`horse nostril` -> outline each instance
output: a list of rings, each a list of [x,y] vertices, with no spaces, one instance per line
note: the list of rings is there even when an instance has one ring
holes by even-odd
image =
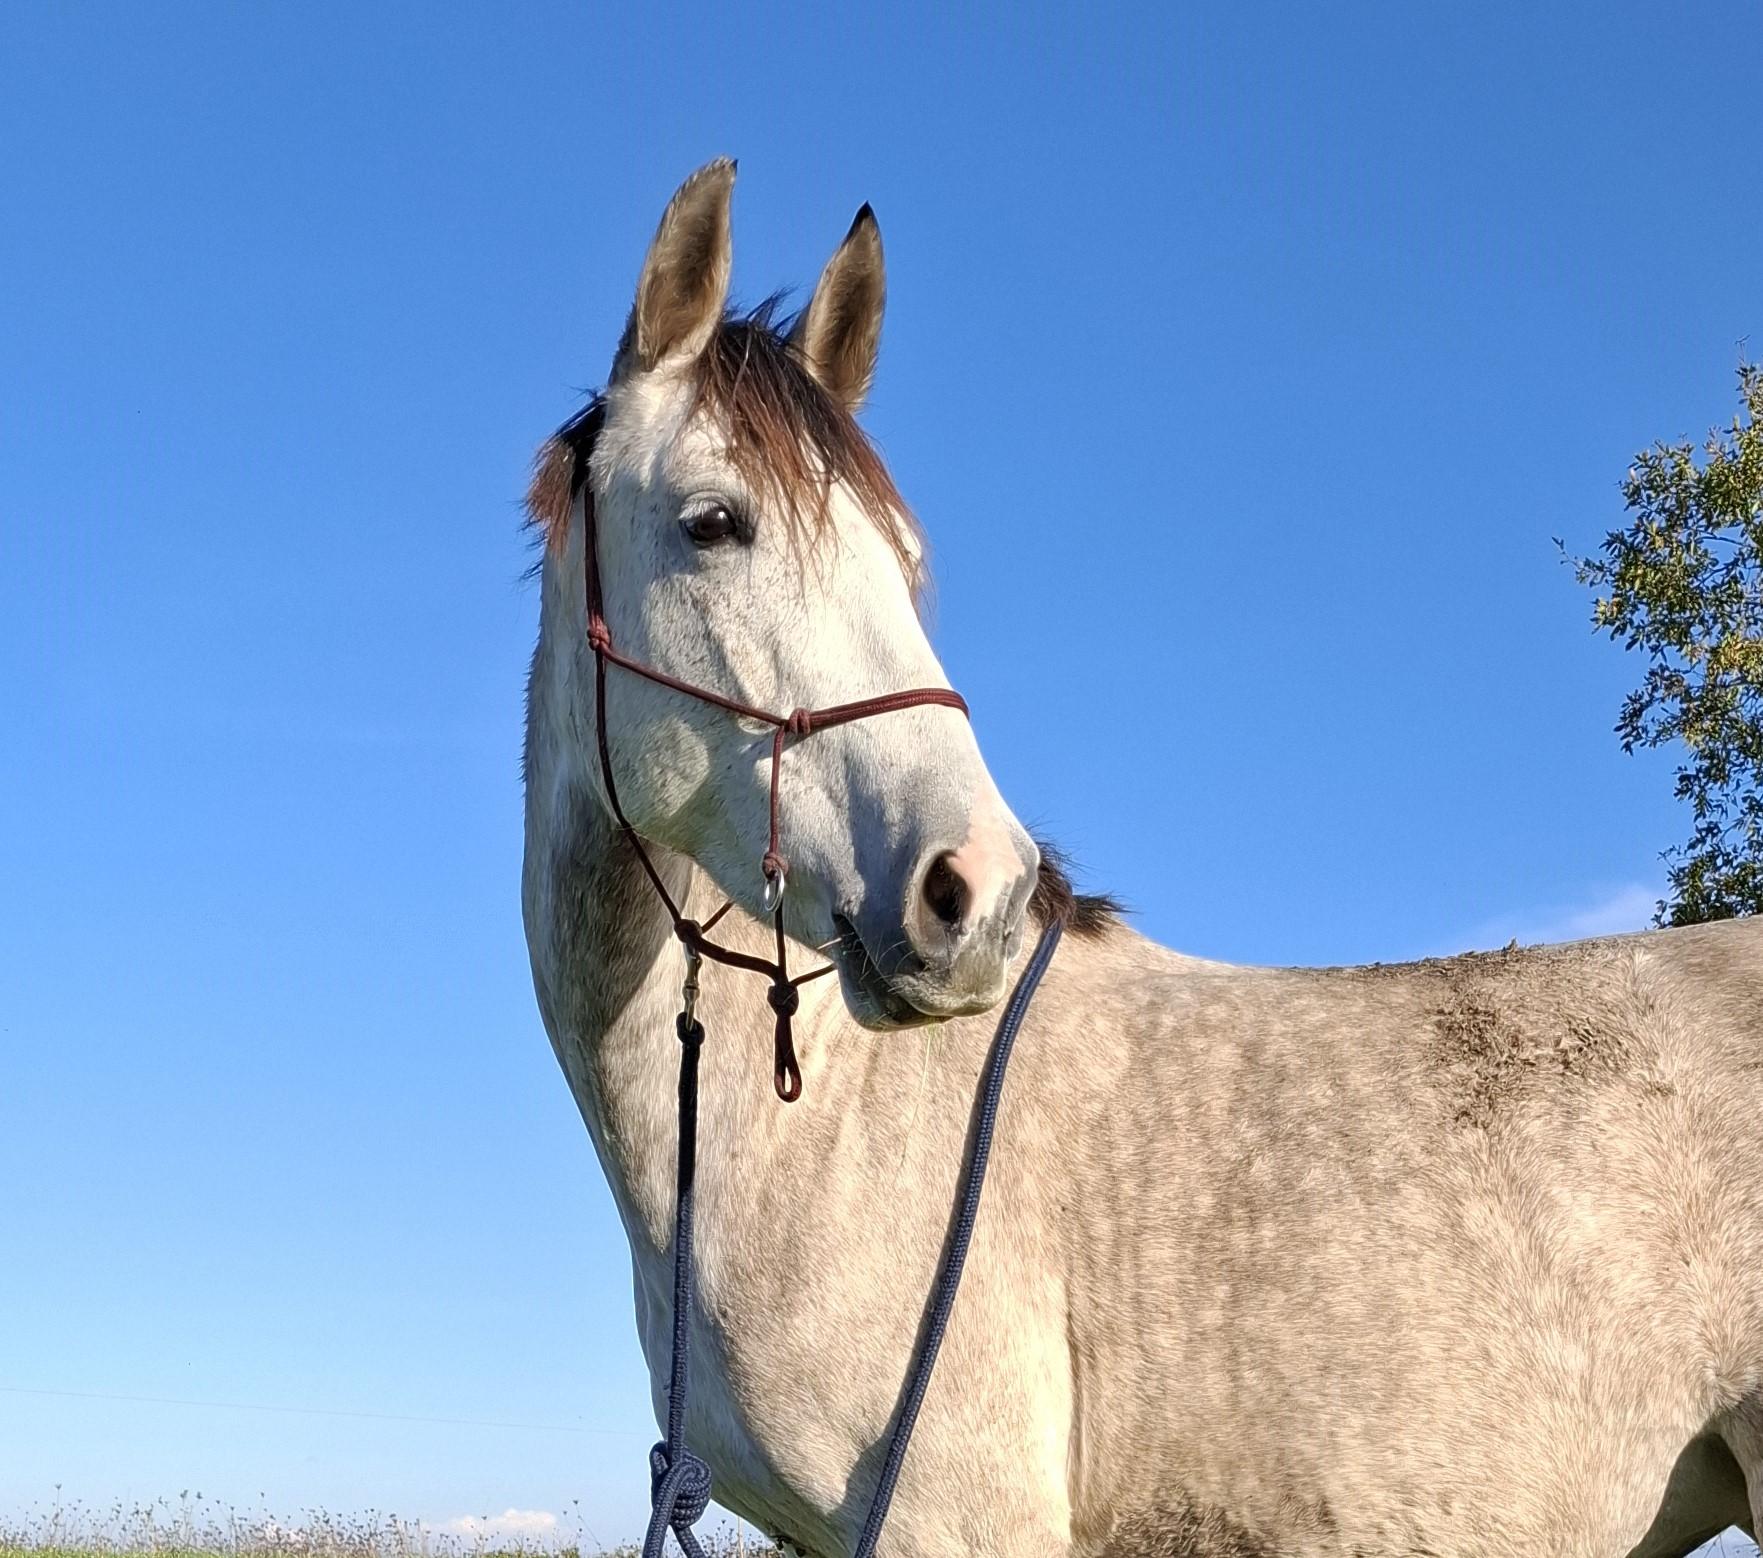
[[[932,862],[924,879],[922,892],[925,903],[943,924],[952,929],[959,928],[965,921],[970,904],[970,891],[967,883],[954,866],[949,853],[943,853]]]

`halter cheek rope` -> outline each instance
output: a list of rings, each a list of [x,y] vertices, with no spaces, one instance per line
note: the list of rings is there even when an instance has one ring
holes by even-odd
[[[578,425],[578,467],[584,511],[586,638],[595,658],[595,712],[598,755],[604,790],[617,823],[633,847],[652,886],[670,915],[673,931],[688,953],[769,977],[768,1001],[774,1013],[774,1085],[780,1098],[791,1103],[801,1095],[802,1080],[793,1044],[791,1021],[800,1004],[799,986],[833,971],[831,963],[792,978],[787,967],[784,903],[788,864],[780,848],[780,774],[786,744],[821,730],[914,707],[940,705],[970,714],[965,700],[951,688],[933,687],[905,690],[814,710],[799,708],[781,716],[669,675],[623,655],[614,646],[605,615],[599,567],[594,494],[586,457],[603,421],[604,407],[591,406]],[[606,689],[608,664],[727,712],[772,727],[768,844],[760,863],[765,882],[764,903],[774,920],[776,957],[770,961],[709,941],[708,934],[733,905],[729,899],[703,924],[686,917],[664,884],[641,837],[624,812],[618,796],[607,736]]]
[[[661,902],[686,953],[687,971],[676,1029],[680,1045],[672,1338],[666,1438],[650,1450],[651,1513],[642,1558],[661,1558],[669,1529],[688,1558],[705,1558],[692,1528],[708,1507],[712,1489],[709,1469],[685,1444],[694,1273],[692,1256],[699,1057],[706,1033],[695,1012],[702,959],[765,975],[771,982],[766,996],[774,1014],[774,1087],[785,1103],[800,1098],[802,1083],[790,1023],[800,1004],[800,986],[834,970],[830,963],[793,978],[788,971],[784,911],[788,864],[780,848],[780,773],[786,745],[820,730],[918,706],[939,705],[970,713],[964,699],[950,688],[913,689],[827,707],[778,715],[679,679],[622,655],[613,645],[601,589],[594,497],[588,459],[604,418],[604,403],[596,403],[573,425],[584,514],[586,637],[595,659],[596,742],[603,785],[611,810]],[[729,899],[703,924],[687,917],[673,898],[619,800],[607,734],[607,667],[611,665],[772,730],[768,846],[761,860],[765,907],[773,916],[776,956],[772,961],[712,942],[708,935],[733,905]],[[1005,1074],[1018,1029],[1062,935],[1062,921],[1049,921],[1010,998],[988,1053],[953,1224],[923,1323],[923,1331],[855,1558],[872,1558],[955,1301],[979,1207]]]

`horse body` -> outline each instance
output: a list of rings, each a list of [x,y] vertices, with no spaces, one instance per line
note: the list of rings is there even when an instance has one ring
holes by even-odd
[[[1135,1554],[1630,1552],[1657,1519],[1679,1459],[1708,1458],[1659,1552],[1750,1520],[1739,1466],[1757,1483],[1763,1411],[1763,1157],[1755,1098],[1763,1060],[1763,921],[1396,967],[1315,972],[1232,968],[1171,955],[1121,927],[1067,942],[1022,1030],[969,1275],[891,1520],[892,1551]],[[804,1100],[784,1110],[768,1094],[768,1017],[754,991],[714,973],[707,979],[698,1261],[702,1289],[693,1441],[717,1470],[719,1498],[762,1526],[832,1556],[854,1541],[944,1234],[989,1022],[955,1019],[919,1042],[861,1033],[827,991],[803,1013]],[[641,958],[581,922],[541,978],[561,1055],[631,1234],[641,1336],[660,1400],[667,1364],[677,951],[645,920],[642,886],[608,834],[604,864],[587,865],[577,837],[559,851],[591,880],[552,883],[651,946],[646,974],[624,994],[578,987]],[[580,1031],[556,1018],[614,1007],[618,1016]]]
[[[1177,956],[1113,922],[1067,937],[1018,1040],[969,1270],[882,1544],[890,1554],[1185,1558],[1405,1554],[1673,1555],[1763,1506],[1763,921],[1364,970],[1250,970]],[[1007,974],[1022,941],[1011,924],[988,947],[949,958],[964,985],[935,1026],[878,1034],[939,996],[920,962],[906,1007],[875,991],[888,951],[805,989],[796,1027],[805,1096],[786,1107],[770,1094],[772,1020],[762,987],[733,970],[705,971],[693,1402],[688,1434],[730,1508],[822,1558],[848,1553],[860,1528],[944,1240],[993,1018],[972,1012],[971,989]],[[668,1360],[679,951],[597,784],[584,693],[579,525],[553,506],[529,704],[524,909],[541,1011],[630,1235],[638,1324],[661,1412]],[[672,893],[737,892],[722,935],[763,953],[769,932],[727,859],[752,830],[739,793],[752,764],[641,690],[612,705],[667,762],[632,801]],[[923,855],[905,802],[864,793],[888,778],[865,733],[828,732],[829,769],[801,768],[804,789],[847,783],[848,826],[882,817],[901,873],[871,899],[890,904]],[[632,468],[654,474],[682,423],[652,379],[638,376],[608,421],[627,441],[617,466],[577,473],[614,501]],[[960,746],[947,767],[914,769],[952,818],[975,796],[968,837],[1009,835]],[[843,868],[824,837],[792,878],[804,943],[824,939],[816,881]],[[967,736],[949,712],[900,714],[901,762]],[[607,595],[664,591],[613,564]],[[761,677],[730,648],[726,676]]]
[[[1387,968],[1323,971],[1228,969],[1169,959],[1127,936],[1080,1005],[1098,1003],[1109,1019],[1096,1038],[1122,1061],[1076,1124],[1082,1217],[1066,1248],[1085,1277],[1073,1283],[1072,1348],[1080,1409],[1076,1528],[1099,1534],[1098,1551],[1624,1553],[1640,1544],[1659,1511],[1674,1463],[1703,1431],[1725,1429],[1756,1475],[1743,1424],[1763,1407],[1763,1202],[1754,1081],[1763,1052],[1763,925],[1749,924]],[[1748,1520],[1742,1485],[1728,1474],[1715,1500],[1704,1489],[1683,1540]],[[1052,1088],[1079,1057],[1065,1050],[1040,1085]]]

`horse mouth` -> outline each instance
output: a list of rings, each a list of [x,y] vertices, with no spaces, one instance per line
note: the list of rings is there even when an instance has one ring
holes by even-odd
[[[834,912],[833,921],[837,936],[834,958],[852,1013],[863,1026],[874,1028],[898,1028],[923,1025],[940,1020],[935,1015],[924,1012],[905,998],[882,972],[865,945],[854,923],[847,916]]]

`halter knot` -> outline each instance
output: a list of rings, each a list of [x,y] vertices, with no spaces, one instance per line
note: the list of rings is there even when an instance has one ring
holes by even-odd
[[[787,861],[777,851],[768,849],[762,857],[761,864],[763,876],[769,881],[775,881],[787,875],[788,866]]]
[[[800,991],[794,984],[783,982],[776,982],[769,987],[767,995],[768,1002],[775,1013],[781,1017],[791,1017],[798,1011],[800,1004]]]
[[[590,615],[585,636],[591,649],[598,654],[611,650],[612,644],[609,627],[603,618],[597,615]]]
[[[704,931],[699,922],[691,918],[679,917],[673,921],[673,930],[676,937],[688,951],[699,951],[703,945]]]
[[[784,729],[790,735],[797,738],[805,737],[813,732],[813,716],[810,709],[799,707],[791,711],[784,723]]]

